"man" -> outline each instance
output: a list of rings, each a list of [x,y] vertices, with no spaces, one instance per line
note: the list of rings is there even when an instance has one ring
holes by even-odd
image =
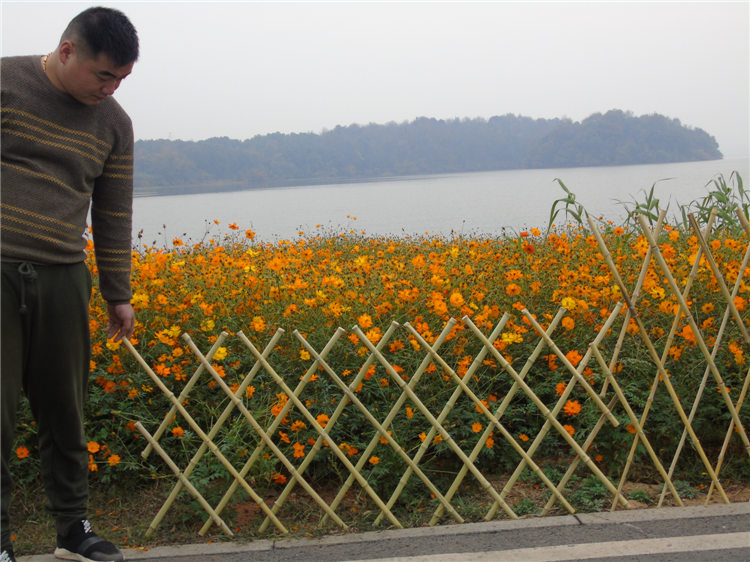
[[[1,256],[2,261],[1,352],[2,553],[0,560],[15,560],[11,543],[9,511],[11,484],[9,465],[20,393],[26,393],[37,425],[42,480],[48,497],[47,507],[56,522],[58,558],[83,561],[124,560],[120,551],[111,543],[95,535],[87,518],[88,488],[88,460],[83,415],[90,361],[88,306],[92,281],[84,261],[85,233],[89,204],[101,292],[109,307],[108,337],[130,337],[134,326],[130,273],[133,153],[134,140],[130,118],[111,96],[132,70],[139,51],[137,32],[124,13],[104,8],[91,8],[76,16],[66,28],[56,49],[44,56],[2,58]]]

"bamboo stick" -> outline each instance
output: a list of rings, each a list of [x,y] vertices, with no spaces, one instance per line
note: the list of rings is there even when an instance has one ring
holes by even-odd
[[[723,276],[718,267],[712,253],[700,231],[695,216],[691,212],[688,216],[695,235],[703,251],[704,255],[715,278],[719,284],[720,289],[723,295],[727,300],[729,310],[736,321],[746,345],[750,346],[750,335],[734,303],[734,299],[730,294]]]
[[[564,429],[557,419],[560,412],[573,390],[578,379],[573,376],[555,405],[546,418],[544,424],[528,448],[527,453],[533,455],[549,431],[553,428],[565,434],[564,439],[570,444],[571,439],[575,443],[574,450],[583,452],[580,458],[589,468],[593,468],[592,472],[601,480],[608,489],[613,486],[593,463],[586,453],[586,449],[580,447]],[[605,337],[621,308],[620,303],[610,315],[602,328],[596,336],[595,341],[599,341]],[[522,472],[525,464],[523,459],[501,492],[501,496],[505,496]],[[582,372],[592,356],[592,352],[589,348],[577,368]],[[549,503],[553,503],[555,499],[561,495],[564,488],[564,482],[555,485],[555,494],[550,498]],[[492,505],[485,517],[486,521],[493,518],[498,506]],[[621,501],[629,508],[629,502],[620,495],[615,495],[615,501]],[[493,354],[497,356],[495,351],[491,350]],[[546,343],[545,338],[540,339]],[[512,374],[512,368],[508,372]]]
[[[722,467],[725,454],[728,448],[729,442],[731,438],[734,427],[734,422],[730,419],[730,424],[721,449],[716,468],[716,473],[718,475]],[[739,412],[746,398],[750,384],[750,368],[745,377],[742,389],[737,401],[736,407]],[[714,483],[712,480],[706,499],[705,504],[708,505],[714,488]]]
[[[578,380],[575,376],[571,378],[551,411],[551,415],[556,419],[562,409],[566,403]],[[527,449],[527,453],[532,457],[546,436],[553,427],[552,422],[547,419]],[[618,315],[623,305],[619,303],[615,308],[595,337],[595,341],[600,341],[605,337]],[[516,468],[501,492],[502,497],[506,496],[525,468],[525,463],[523,459]],[[592,356],[592,351],[589,348],[576,369],[580,374],[586,368]],[[555,487],[555,494],[551,496],[548,503],[550,507],[554,504],[556,497],[563,492],[565,484],[559,482]],[[493,518],[497,508],[493,504],[485,517],[486,521]],[[546,345],[546,339],[540,338],[540,344]],[[559,313],[564,314],[566,310],[560,307]],[[554,331],[548,329],[549,336]],[[586,451],[588,447],[586,446],[581,448]],[[607,418],[602,413],[601,418]],[[609,412],[611,406],[606,408]]]
[[[407,393],[410,400],[432,425],[437,428],[443,440],[466,465],[468,458],[449,433],[442,425],[438,424],[436,419],[419,398],[398,375],[393,368],[383,356],[377,352],[372,344],[356,325],[353,331],[360,337],[365,345],[371,352],[376,354],[378,360],[397,383],[402,390]],[[468,463],[473,474],[483,488],[494,498],[499,501],[508,515],[512,518],[517,518],[516,514],[500,497],[486,478],[472,463]],[[427,345],[433,359],[438,359],[444,365],[441,358],[437,355],[417,331],[408,323],[404,325],[418,338],[423,346]]]
[[[228,536],[232,537],[234,534],[231,530],[221,518],[211,507],[196,488],[192,484],[184,474],[180,472],[179,468],[172,460],[159,444],[149,433],[140,422],[136,422],[135,427],[146,439],[182,483],[208,514],[211,519],[215,521]],[[164,515],[161,511],[150,525],[145,534],[147,538],[155,531]]]
[[[200,360],[222,390],[263,441],[284,466],[295,478],[316,503],[343,528],[348,527],[335,513],[331,511],[328,505],[301,475],[297,471],[294,466],[255,419],[242,402],[231,390],[186,333],[184,337],[193,352]]]
[[[274,434],[293,406],[293,402],[287,402],[265,431],[268,434]],[[243,477],[247,474],[257,461],[265,449],[265,443],[261,441],[245,463],[240,473]],[[299,396],[310,381],[317,368],[318,363],[314,360],[294,390],[295,396]],[[277,514],[285,498],[291,491],[290,484],[296,481],[293,474],[287,485],[272,506],[271,513]],[[327,355],[341,336],[345,331],[341,327],[334,332],[322,353]],[[236,491],[237,486],[234,481],[223,497],[219,505],[222,510]],[[265,517],[259,529],[262,534],[271,522],[270,517]],[[305,472],[307,457],[296,471],[300,473]],[[200,533],[205,533],[211,523],[207,521]],[[258,361],[257,365],[262,365]]]
[[[692,422],[696,413],[710,374],[710,368],[707,366],[705,370],[688,418],[692,424]],[[730,313],[728,308],[725,309],[712,351],[711,356],[713,361],[719,351],[726,327],[728,323]],[[742,283],[743,273],[747,266],[750,259],[750,245],[748,245],[730,298],[733,300],[737,294]],[[684,429],[675,453],[669,471],[669,476],[673,474],[686,439],[687,433]],[[665,489],[663,489],[657,506],[661,506],[665,496]],[[709,498],[713,490],[713,481],[706,497]],[[732,419],[730,423],[729,437],[734,423]],[[719,458],[722,459],[725,448],[723,447]],[[722,463],[718,463],[716,471],[718,476],[720,464]],[[745,382],[745,388],[747,385],[747,378]],[[726,440],[724,444],[729,444]],[[739,407],[736,407],[739,413]]]
[[[654,255],[678,300],[679,305],[691,328],[701,351],[707,361],[715,380],[719,386],[721,394],[739,431],[740,436],[746,448],[746,451],[750,457],[750,442],[727,391],[726,386],[715,364],[711,359],[711,355],[694,318],[685,300],[682,296],[671,272],[648,228],[643,215],[638,217],[645,235],[653,249]],[[689,423],[680,404],[679,409],[683,423]],[[667,381],[669,389],[672,384]]]
[[[412,471],[410,466],[407,466],[386,505],[392,507],[404,488]],[[390,410],[382,425],[387,428],[401,409],[408,397],[403,390]],[[407,384],[413,391],[418,383],[431,361],[429,354],[421,362],[416,371]],[[370,441],[356,466],[359,471],[379,443],[379,438],[377,434]],[[446,340],[456,322],[455,318],[450,318],[437,338],[435,346],[439,348]],[[425,445],[423,441],[417,453],[412,459],[413,463],[418,464],[423,456],[419,453]],[[375,520],[375,525],[379,524],[384,514],[380,513]],[[376,347],[377,351],[382,351],[381,340]],[[376,357],[373,353],[368,356],[375,362]],[[348,490],[346,484],[341,491]],[[431,426],[431,431],[435,430]]]
[[[551,414],[549,410],[544,404],[520,377],[503,355],[497,351],[469,318],[465,316],[464,320],[474,333],[491,352],[495,358],[519,385],[546,418],[550,420],[555,428],[563,434],[563,438],[575,449],[585,455],[577,443]],[[452,378],[462,387],[464,391],[481,411],[493,424],[498,430],[509,435],[507,439],[512,446],[515,442],[517,452],[526,459],[530,466],[536,465],[527,455],[525,450],[517,444],[504,427],[496,420],[486,407],[466,385],[461,378],[456,375],[439,355],[432,352],[429,345],[413,327],[410,327],[412,332],[424,348],[430,351],[434,358],[446,372],[450,373]],[[596,475],[606,481],[605,486],[614,488],[587,456],[589,466]],[[549,486],[555,487],[540,470],[540,476]],[[503,498],[493,496],[497,501]],[[623,497],[624,503],[628,504],[627,500]]]
[[[303,376],[300,382],[295,388],[293,392],[295,396],[299,397],[318,369],[319,362],[314,360]],[[296,476],[293,474],[272,507],[272,511],[275,515],[280,509],[287,497],[293,490],[297,482]],[[293,402],[287,402],[266,431],[270,435],[276,431],[293,406]],[[322,357],[326,357],[335,346],[341,336],[345,333],[345,329],[338,327],[320,353]],[[303,474],[320,447],[318,447],[305,457],[297,469],[298,474]],[[264,449],[260,447],[254,451],[253,455],[248,461],[247,466],[248,470],[257,460]],[[270,523],[270,519],[266,517],[259,528],[259,532],[264,532]],[[332,427],[338,416],[332,416],[328,424]],[[324,511],[323,520],[329,516]],[[323,439],[319,437],[318,442],[322,443]],[[335,512],[335,505],[330,508]]]
[[[644,428],[661,379],[661,375],[657,366],[653,382],[642,413],[640,423]],[[661,356],[661,364],[665,363],[680,322],[681,315],[678,309],[676,313]],[[618,485],[620,491],[627,480],[630,467],[634,459],[636,450],[640,440],[637,434],[633,440],[629,454]],[[637,301],[652,255],[651,247],[649,246],[643,264],[639,281],[634,290],[632,298],[634,303]],[[697,258],[691,269],[682,295],[686,300],[697,276],[698,266],[702,251],[699,249]],[[610,269],[614,269],[614,263],[608,250],[601,237],[599,235],[597,240]],[[654,233],[655,238],[660,235],[662,223],[667,211],[661,211]],[[714,209],[709,216],[706,228],[706,233],[710,232],[716,216]],[[627,328],[627,322],[623,327],[622,337]],[[610,510],[615,510],[617,504],[613,503]]]
[[[207,435],[212,441],[227,419],[234,408],[234,403],[230,401]],[[188,478],[192,472],[197,466],[200,460],[208,449],[207,442],[202,442],[201,445],[194,454],[184,472],[185,478]],[[182,490],[183,480],[179,479],[175,484],[168,498],[157,515],[160,520]],[[242,395],[254,376],[260,364],[256,363],[251,370],[248,376],[245,377],[237,392],[238,397]],[[284,330],[277,330],[263,352],[266,356],[273,348]],[[216,508],[216,513],[220,514],[224,507],[223,505]],[[203,363],[199,363],[201,371],[204,368]],[[206,523],[210,526],[212,519],[208,519]],[[199,533],[200,537],[204,535],[205,531]],[[214,346],[211,350],[219,349]]]
[[[291,390],[270,364],[265,360],[252,343],[241,330],[237,334],[240,338],[251,351],[258,361],[262,362],[265,369],[272,377],[298,409],[303,416],[306,417],[311,426],[329,443],[330,449],[339,459],[350,472],[353,471],[354,467],[346,456],[339,448],[324,428],[320,426],[316,419],[299,399]],[[375,491],[361,475],[355,471],[358,482],[381,510],[385,510],[389,519],[394,526],[398,528],[402,528],[402,526],[396,517],[386,507],[382,500]]]
[[[350,390],[355,390],[363,379],[367,371],[375,361],[374,355],[370,354],[365,361],[352,381],[349,385]],[[369,458],[371,453],[379,442],[379,437],[375,434],[355,465],[355,470],[359,473]],[[350,473],[331,504],[332,509],[336,509],[348,491],[355,481],[355,475]],[[393,321],[377,345],[377,349],[383,349],[399,326],[397,322]],[[340,401],[330,419],[329,424],[337,420],[349,403],[348,399],[345,394]],[[319,436],[308,458],[312,459],[317,452],[321,448],[324,440]],[[395,415],[397,402],[391,410],[393,417],[389,416],[382,425],[387,428]],[[381,511],[375,521],[376,526],[382,519],[385,513]],[[326,522],[326,516],[323,516],[321,523]],[[390,509],[391,505],[385,504]],[[448,331],[444,330],[447,336]]]
[[[446,501],[443,495],[440,491],[416,464],[411,459],[403,450],[399,444],[377,420],[362,403],[353,391],[351,391],[335,372],[325,361],[321,360],[321,364],[333,381],[344,393],[350,402],[356,406],[363,414],[370,424],[374,426],[381,438],[386,440],[394,451],[418,476],[435,496],[451,513],[457,521],[463,522],[463,518],[456,511],[449,502]],[[305,346],[308,352],[317,358],[317,353],[309,343],[300,336],[301,343]],[[399,381],[403,380],[398,376]],[[360,333],[361,337],[365,335]]]
[[[614,427],[618,426],[619,422],[607,408],[601,399],[591,387],[589,383],[563,353],[550,337],[549,335],[545,333],[540,325],[525,308],[522,313],[545,341],[550,348],[561,361],[566,368],[581,385],[597,406],[608,419]]]
[[[640,439],[643,443],[650,457],[661,477],[665,479],[665,487],[667,485],[681,508],[684,505],[670,478],[659,459],[645,434],[641,425],[626,398],[619,384],[612,373],[597,346],[594,342],[591,347],[599,365],[609,380],[620,402],[623,406]]]
[[[488,423],[471,452],[468,459],[473,463],[479,455],[493,430],[493,423]],[[546,344],[540,339],[519,374],[524,380]],[[493,413],[493,417],[499,420],[502,416],[518,390],[518,385],[514,382],[506,396]],[[451,499],[456,492],[468,472],[468,468],[463,464],[446,494],[447,499]],[[509,318],[509,314],[505,314],[487,339],[494,342],[500,334]],[[552,333],[559,323],[565,313],[564,309],[560,308],[548,327],[548,331]],[[436,525],[442,513],[441,506],[438,506],[430,521],[430,525]],[[484,345],[476,358],[483,360],[489,350]],[[458,386],[454,392],[454,396],[458,397],[463,392]],[[499,496],[505,498],[504,489]],[[530,457],[534,455],[527,450]],[[471,377],[471,373],[467,373],[467,377]],[[525,466],[523,457],[521,463]]]
[[[199,379],[203,371],[203,366],[199,364],[199,366],[183,388],[178,399],[180,403],[184,403],[193,387]],[[176,407],[172,406],[155,432],[153,438],[157,441],[160,439],[170,422],[177,413]],[[209,356],[212,357],[218,348],[222,345],[224,340],[227,336],[227,333],[222,331],[209,351]],[[150,442],[140,455],[146,460],[152,449]]]
[[[670,382],[662,361],[660,359],[647,332],[630,299],[623,281],[612,260],[601,237],[601,234],[592,219],[589,217],[589,223],[596,238],[601,248],[606,251],[605,258],[621,291],[623,298],[631,309],[642,340],[646,345],[653,362],[657,365],[659,377],[664,383],[683,423],[688,429],[691,438],[708,473],[715,479],[715,474],[691,425],[687,422],[687,418],[673,387]],[[719,488],[725,501],[729,502],[723,490],[719,483]],[[657,255],[659,249],[652,246],[653,254]],[[648,231],[647,225],[644,230]]]
[[[613,351],[609,366],[610,370],[615,368],[626,336],[631,316],[631,309],[627,307],[624,313],[624,318]],[[648,249],[632,294],[632,303],[635,304],[640,296],[640,292],[645,281],[651,257],[650,249]],[[581,447],[586,451],[591,447],[604,424],[604,416],[601,416]],[[576,456],[559,482],[558,489],[564,489],[580,463],[580,459]],[[667,212],[663,211],[659,215],[655,228],[655,232],[660,232]],[[547,514],[554,504],[553,498],[550,498],[542,511],[542,515]],[[609,381],[605,378],[600,394],[603,399],[607,392]],[[628,471],[624,471],[617,489],[620,494]],[[649,400],[653,400],[653,394],[658,383],[658,376],[650,393]],[[612,409],[618,401],[615,395],[607,406]],[[609,255],[608,248],[599,246],[604,255]],[[615,308],[618,313],[624,304],[621,300]],[[617,501],[615,497],[612,504],[612,509],[616,509]],[[637,441],[635,439],[631,450],[635,450]],[[649,407],[648,401],[645,408]]]
[[[131,353],[146,371],[152,380],[167,398],[176,406],[178,411],[183,417],[191,428],[208,446],[211,451],[232,476],[234,478],[238,480],[245,490],[265,512],[270,513],[270,511],[263,501],[246,481],[240,477],[236,470],[221,452],[219,449],[200,427],[175,396],[164,384],[140,355],[134,348],[127,338],[123,338],[124,345],[128,348]],[[279,530],[285,533],[289,533],[280,521],[274,517],[274,522]]]

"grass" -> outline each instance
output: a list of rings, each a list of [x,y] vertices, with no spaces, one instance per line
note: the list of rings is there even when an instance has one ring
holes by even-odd
[[[246,497],[239,497],[222,515],[236,534],[231,540],[214,525],[202,538],[199,533],[206,516],[191,497],[185,494],[175,502],[153,534],[146,538],[146,531],[175,484],[173,478],[159,478],[147,487],[134,488],[120,484],[92,486],[90,501],[90,518],[97,532],[124,549],[147,549],[164,545],[193,544],[232,540],[247,541],[262,539],[311,538],[333,534],[355,533],[390,528],[390,523],[373,524],[379,512],[367,495],[359,490],[351,490],[336,512],[347,524],[346,530],[330,522],[320,525],[322,510],[298,487],[278,514],[288,529],[290,535],[284,535],[271,526],[262,534],[258,530],[264,517],[257,505]],[[40,482],[34,482],[15,489],[11,509],[15,548],[17,555],[26,555],[48,553],[54,548],[55,534],[53,520],[44,510],[45,496]],[[517,482],[505,499],[520,517],[540,516],[551,493],[536,478]],[[611,500],[601,484],[582,473],[572,479],[566,491],[566,495],[579,512],[610,510]],[[491,498],[476,486],[462,486],[452,503],[467,523],[484,521],[484,517],[492,503]],[[437,503],[430,500],[397,504],[393,511],[404,527],[422,527],[428,524]],[[628,482],[623,486],[623,493],[630,499],[653,506],[662,488],[658,483]],[[681,480],[675,483],[683,500],[690,505],[704,504],[706,489]],[[731,501],[747,501],[750,497],[750,482],[725,482],[725,488]],[[339,489],[334,484],[317,482],[312,485],[329,505]],[[487,476],[497,491],[501,490],[508,478],[508,474]],[[276,499],[271,490],[257,489],[270,507]],[[557,504],[548,515],[563,515],[567,513]],[[454,519],[444,515],[439,524],[452,524]],[[500,509],[495,518],[500,519],[508,517]],[[664,506],[677,505],[668,496]],[[565,467],[561,465],[558,471],[561,475]],[[715,494],[712,501],[717,502],[719,497]]]

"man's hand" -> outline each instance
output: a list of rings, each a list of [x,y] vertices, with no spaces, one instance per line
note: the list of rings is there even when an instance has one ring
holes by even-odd
[[[127,303],[121,304],[108,304],[108,312],[109,318],[107,335],[108,339],[114,338],[114,341],[119,341],[124,337],[129,339],[134,330],[135,318],[134,310],[131,304]]]

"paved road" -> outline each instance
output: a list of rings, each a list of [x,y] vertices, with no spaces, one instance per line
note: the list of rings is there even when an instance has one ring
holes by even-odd
[[[653,509],[488,522],[415,529],[381,531],[306,540],[290,539],[259,541],[244,544],[232,543],[201,544],[126,551],[126,560],[165,562],[276,562],[289,561],[454,562],[485,561],[543,561],[586,560],[603,562],[664,561],[686,562],[750,561],[750,503],[740,503],[694,507]],[[52,555],[19,557],[19,562],[52,562]]]

